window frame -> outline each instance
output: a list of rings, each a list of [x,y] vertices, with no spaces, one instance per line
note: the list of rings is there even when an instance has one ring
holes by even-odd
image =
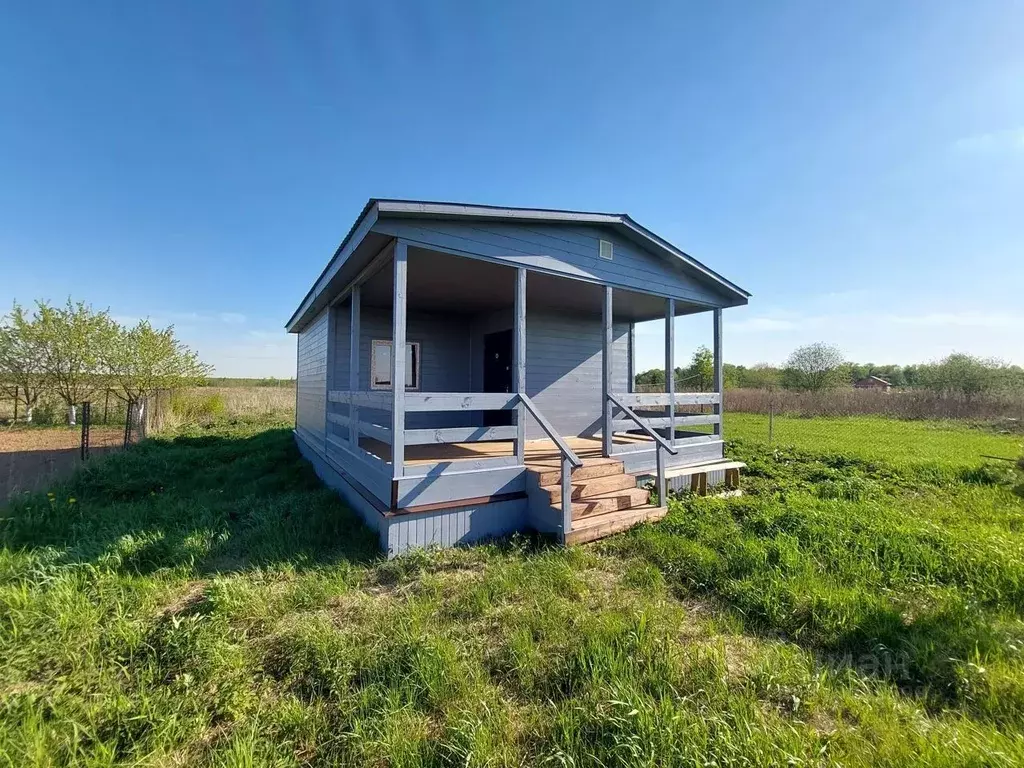
[[[377,367],[376,363],[377,357],[375,352],[377,345],[387,346],[390,350],[392,343],[392,339],[372,339],[370,347],[370,390],[393,390],[392,382],[382,383],[377,382]],[[405,346],[412,349],[412,364],[411,368],[413,384],[405,387],[405,391],[419,391],[421,382],[421,342],[407,341]],[[386,375],[390,380],[391,372],[389,364]]]

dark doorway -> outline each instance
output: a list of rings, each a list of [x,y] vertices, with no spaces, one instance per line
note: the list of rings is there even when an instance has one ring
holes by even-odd
[[[498,392],[509,393],[513,391],[513,330],[503,331],[484,335],[484,357],[483,388],[485,392]],[[484,411],[484,426],[504,426],[512,424],[512,411]]]

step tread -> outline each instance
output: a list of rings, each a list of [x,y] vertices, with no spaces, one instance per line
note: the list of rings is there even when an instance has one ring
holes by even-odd
[[[578,522],[574,521],[572,530],[566,535],[566,544],[581,544],[600,539],[628,529],[643,522],[661,520],[667,513],[667,507],[659,507],[652,504],[647,504],[627,510],[596,515],[582,519]]]
[[[577,519],[612,512],[623,511],[636,508],[649,502],[650,491],[643,488],[631,488],[598,494],[582,499],[572,501],[572,508],[573,518]],[[560,498],[553,500],[551,507],[560,511],[562,507]]]
[[[571,474],[572,480],[579,481],[624,473],[624,467],[622,462],[618,460],[603,460],[599,463],[591,464],[585,463],[580,467],[573,470]],[[560,485],[561,479],[561,468],[556,469],[533,469],[539,476],[539,484],[542,486]]]
[[[571,483],[573,488],[573,500],[579,500],[601,493],[632,488],[636,487],[637,482],[635,476],[624,473],[592,478],[584,478]],[[560,500],[561,494],[561,483],[542,486],[542,490],[547,491],[553,500]]]

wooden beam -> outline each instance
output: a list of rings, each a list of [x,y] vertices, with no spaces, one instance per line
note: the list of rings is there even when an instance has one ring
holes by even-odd
[[[360,388],[360,371],[361,305],[361,286],[355,285],[351,293],[349,341],[350,345],[349,376],[349,392],[357,392]],[[349,405],[350,427],[350,442],[354,445],[358,445],[358,405],[351,401]]]
[[[668,393],[614,393],[616,398],[624,404],[634,408],[667,407],[670,403]],[[675,406],[703,404],[714,404],[720,401],[720,396],[716,393],[678,393],[674,394]]]
[[[653,429],[677,429],[688,426],[713,424],[717,424],[720,418],[717,414],[701,414],[700,415],[678,416],[673,419],[669,417],[644,418],[645,423]],[[613,424],[614,431],[619,432],[640,429],[631,419],[614,419]]]
[[[669,416],[669,438],[670,444],[674,444],[675,436],[674,410],[675,402],[674,352],[675,344],[674,328],[675,306],[675,300],[670,298],[666,302],[665,331],[665,370],[666,392],[668,396]]]
[[[720,397],[713,407],[713,412],[720,417],[722,413],[722,397],[724,381],[723,358],[722,319],[722,309],[718,308],[713,310],[714,350],[714,390]],[[714,434],[721,437],[723,433],[721,417],[714,425]]]
[[[602,450],[604,457],[612,456],[613,445],[612,404],[608,397],[611,390],[612,375],[613,313],[613,290],[611,286],[605,285],[604,290],[602,308],[603,331],[602,356]]]
[[[332,402],[361,406],[377,410],[392,411],[392,393],[388,391],[330,391],[327,398]]]
[[[526,302],[527,270],[521,267],[516,269],[514,319],[514,350],[513,375],[514,391],[518,394],[526,394]],[[515,439],[515,456],[521,463],[525,463],[526,413],[525,406],[520,402],[516,407],[516,419],[517,433]]]
[[[392,465],[394,478],[401,478],[404,474],[405,393],[406,370],[406,337],[408,250],[405,240],[398,240],[395,245],[393,263],[393,299],[391,380],[393,397],[392,420]]]
[[[516,426],[499,426],[497,427],[467,427],[424,429],[407,429],[405,433],[405,445],[439,444],[492,441],[502,441],[515,440],[519,431]]]
[[[519,396],[515,393],[483,393],[479,392],[461,393],[430,393],[408,392],[405,397],[405,408],[407,412],[428,412],[488,410],[508,410],[517,405]]]

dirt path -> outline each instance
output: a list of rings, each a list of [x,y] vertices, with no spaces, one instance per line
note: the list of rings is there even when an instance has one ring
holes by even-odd
[[[30,429],[0,429],[0,504],[4,504],[11,497],[21,492],[46,490],[58,480],[70,474],[80,463],[80,431],[66,428],[34,428]],[[90,438],[91,455],[95,457],[107,452],[122,448],[123,430],[115,427],[93,427]]]

